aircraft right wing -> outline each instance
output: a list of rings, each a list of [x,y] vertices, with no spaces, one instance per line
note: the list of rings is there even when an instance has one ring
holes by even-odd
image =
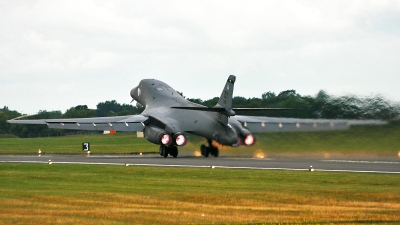
[[[124,131],[128,131],[132,132],[137,131],[142,131],[144,128],[143,122],[148,121],[148,117],[141,115],[132,115],[128,116],[103,117],[85,118],[58,119],[23,120],[13,119],[6,122],[16,124],[39,124],[46,125],[50,128],[62,129],[85,130],[95,130],[102,131],[107,130]]]
[[[254,132],[278,132],[301,131],[309,131],[332,130],[341,130],[348,129],[352,125],[366,125],[370,124],[375,125],[382,125],[387,123],[386,121],[378,120],[358,120],[336,119],[307,119],[287,118],[269,117],[247,116],[243,116],[237,115],[233,117],[240,122],[245,127]]]

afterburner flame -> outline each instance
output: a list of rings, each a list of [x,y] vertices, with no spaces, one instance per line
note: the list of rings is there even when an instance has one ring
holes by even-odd
[[[186,138],[183,134],[178,134],[180,135],[176,136],[175,141],[176,145],[181,146],[185,145],[187,143],[187,139]]]
[[[194,152],[194,154],[196,157],[200,157],[201,156],[201,152],[197,150]]]
[[[171,144],[172,140],[171,141],[171,136],[168,134],[164,134],[161,139],[161,141],[163,145],[167,145]]]
[[[268,156],[260,149],[258,149],[254,152],[253,157],[254,158],[265,158]]]
[[[245,145],[250,146],[254,144],[255,142],[255,138],[252,134],[248,134],[245,138],[244,141]]]

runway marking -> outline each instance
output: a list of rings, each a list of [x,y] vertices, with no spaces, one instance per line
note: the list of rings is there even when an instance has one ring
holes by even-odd
[[[52,164],[68,164],[91,165],[105,165],[128,166],[142,166],[165,167],[171,167],[194,168],[206,168],[235,169],[239,169],[262,170],[274,170],[297,171],[308,171],[310,168],[305,169],[285,168],[276,168],[254,167],[240,167],[218,166],[209,166],[187,165],[183,165],[153,164],[141,164],[119,163],[101,163],[79,162],[62,162],[52,161]],[[315,169],[314,172],[340,172],[363,173],[368,173],[391,174],[400,174],[400,172],[382,171],[369,171],[347,170],[333,170],[319,169]],[[47,161],[0,161],[0,163],[36,163],[47,164]]]
[[[196,168],[209,168],[212,166],[205,166],[189,165],[177,165],[161,164],[132,164],[130,165],[139,166],[146,166],[163,167],[179,167]]]
[[[242,157],[221,157],[219,158],[226,159],[231,159],[246,160],[256,160],[263,161],[266,160],[264,161],[276,160],[273,158],[254,158],[250,157],[246,158]]]
[[[39,161],[0,161],[0,163],[47,163],[49,162]]]
[[[322,171],[333,172],[344,172],[361,173],[372,173],[389,174],[400,174],[400,172],[383,171],[365,171],[349,170],[329,170],[319,169],[315,169],[315,171],[320,171],[324,172]]]
[[[320,161],[327,162],[334,162],[351,163],[361,163],[378,164],[400,164],[400,162],[396,162],[382,161],[364,161],[348,160],[322,160]]]

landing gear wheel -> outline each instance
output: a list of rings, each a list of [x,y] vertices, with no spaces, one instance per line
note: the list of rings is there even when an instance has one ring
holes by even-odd
[[[207,157],[209,156],[210,151],[209,147],[206,147],[205,149],[204,156]]]
[[[165,146],[161,146],[163,150],[162,151],[162,155],[164,158],[168,157],[169,149]]]
[[[200,148],[201,152],[201,155],[204,156],[206,151],[206,147],[207,148],[203,143]]]
[[[178,150],[177,146],[173,146],[169,147],[170,149],[170,155],[172,155],[175,159],[178,155]]]
[[[214,157],[218,157],[219,156],[219,152],[218,148],[214,147],[211,147],[211,153]]]
[[[210,154],[214,156],[214,157],[218,157],[219,155],[219,151],[217,147],[212,146],[212,140],[208,139],[207,141],[208,141],[209,146],[201,145],[200,149],[201,151],[201,155],[205,156],[203,157],[208,157],[209,155]]]
[[[209,147],[204,146],[206,145],[201,145],[200,149],[201,151],[201,155],[205,156],[203,157],[208,157],[210,152],[210,151]]]
[[[162,157],[163,156],[164,148],[164,147],[162,144],[159,148],[159,153]]]

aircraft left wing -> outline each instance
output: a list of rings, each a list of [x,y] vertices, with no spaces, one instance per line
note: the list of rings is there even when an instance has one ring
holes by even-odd
[[[352,125],[382,125],[387,123],[386,121],[378,120],[358,120],[336,119],[305,119],[289,118],[269,117],[247,116],[243,116],[237,115],[233,117],[240,122],[243,126],[254,132],[279,132],[302,131],[309,131],[332,130],[341,130],[348,129]]]
[[[85,130],[95,130],[102,131],[107,130],[124,131],[128,131],[132,132],[137,131],[142,131],[144,128],[143,122],[149,119],[142,115],[132,115],[130,116],[102,117],[86,118],[57,119],[51,119],[29,120],[19,120],[15,119],[6,121],[9,123],[16,124],[39,124],[46,125],[50,128],[62,129]]]

